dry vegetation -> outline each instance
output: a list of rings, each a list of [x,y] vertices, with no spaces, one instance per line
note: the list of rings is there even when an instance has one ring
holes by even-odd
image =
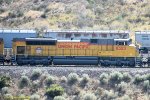
[[[18,97],[22,97],[28,96],[33,100],[150,100],[150,74],[148,73],[142,74],[138,73],[134,75],[134,74],[129,73],[125,72],[103,72],[99,74],[99,78],[93,77],[89,76],[91,75],[85,74],[79,75],[75,73],[70,73],[69,75],[65,76],[53,76],[48,73],[48,72],[44,71],[44,72],[39,69],[34,69],[30,75],[26,75],[29,73],[23,73],[19,78],[7,75],[5,77],[1,75],[0,78],[0,85],[1,83],[0,90],[0,100],[3,100],[3,98],[13,98],[13,96]]]
[[[0,27],[11,28],[36,28],[43,27],[53,29],[91,29],[98,30],[103,29],[124,30],[150,30],[150,0],[0,0]]]

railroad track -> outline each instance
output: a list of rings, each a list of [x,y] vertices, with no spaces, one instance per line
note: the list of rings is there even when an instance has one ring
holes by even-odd
[[[133,67],[127,66],[118,67],[120,66],[105,66],[91,65],[50,65],[46,66],[40,65],[32,65],[34,66],[30,65],[25,65],[21,66],[17,65],[0,65],[0,67],[7,67],[5,66],[9,67],[7,66],[14,67],[49,67],[47,68],[52,67],[84,67],[88,68],[86,67],[100,68],[150,68],[149,66],[147,67],[148,66],[143,67],[137,66]]]
[[[30,76],[33,70],[35,69],[39,69],[43,72],[47,71],[50,75],[59,76],[67,76],[68,74],[74,72],[72,73],[77,73],[78,75],[87,74],[92,77],[96,77],[99,78],[100,73],[106,72],[110,73],[111,72],[117,71],[122,72],[128,72],[132,74],[133,75],[135,75],[137,73],[145,74],[146,73],[150,73],[150,68],[106,68],[98,67],[90,66],[92,67],[87,67],[79,66],[81,67],[73,66],[66,66],[64,67],[56,65],[55,66],[53,65],[54,66],[49,67],[51,66],[46,67],[48,66],[41,67],[41,66],[36,67],[26,66],[0,66],[0,74],[4,74],[9,73],[10,76],[15,77],[19,77],[23,74],[25,73],[26,75]]]

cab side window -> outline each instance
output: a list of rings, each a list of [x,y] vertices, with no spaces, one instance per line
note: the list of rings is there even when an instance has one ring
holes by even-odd
[[[17,46],[17,54],[25,54],[25,46]]]
[[[128,45],[127,41],[116,41],[116,45]]]

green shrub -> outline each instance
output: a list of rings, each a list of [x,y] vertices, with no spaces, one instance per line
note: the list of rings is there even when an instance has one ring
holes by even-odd
[[[0,0],[0,5],[4,3],[10,4],[13,0]]]
[[[138,85],[139,84],[144,81],[144,77],[138,74],[137,75],[136,73],[135,78],[133,83]]]
[[[41,73],[42,73],[40,69],[37,69],[33,70],[33,71],[31,75],[31,79],[34,80],[38,79],[41,75]]]
[[[108,74],[104,73],[103,72],[100,76],[99,80],[101,85],[103,85],[108,84],[108,80],[109,78]]]
[[[6,9],[2,8],[0,8],[0,14],[6,11]]]
[[[150,90],[150,81],[149,80],[145,80],[143,84],[143,90],[146,91]]]
[[[30,98],[30,100],[40,100],[40,96],[37,94],[33,94]]]
[[[64,93],[64,89],[59,85],[58,84],[54,84],[52,85],[48,88],[46,89],[46,93],[45,93],[47,96],[48,97],[54,98],[55,96],[59,96],[63,94]]]
[[[122,98],[122,100],[131,100],[131,99],[128,95],[124,95]]]
[[[89,81],[90,79],[88,74],[83,74],[82,77],[80,84],[80,85],[84,87]]]
[[[54,77],[52,76],[48,76],[45,81],[46,85],[49,86],[54,83]]]
[[[130,82],[132,78],[130,74],[128,73],[123,73],[123,81],[126,82]]]
[[[106,89],[101,97],[101,100],[116,100],[114,99],[118,96],[112,91],[108,91]]]
[[[122,81],[123,77],[122,73],[118,72],[112,72],[110,75],[110,83],[114,85],[114,84],[118,84]]]
[[[79,76],[75,73],[71,73],[69,74],[67,80],[68,78],[68,83],[71,85],[76,84],[78,82],[79,78]]]
[[[83,100],[96,100],[96,96],[92,93],[89,93],[84,95]]]
[[[149,80],[150,82],[150,74],[147,74],[146,76],[146,80]]]
[[[52,100],[67,100],[62,96],[58,96],[54,97],[54,99]]]
[[[21,76],[19,83],[19,87],[21,88],[26,87],[30,85],[30,81],[28,77],[26,76]]]
[[[45,13],[41,15],[41,18],[45,18],[43,19],[47,18],[46,14]]]
[[[13,98],[12,94],[8,94],[8,93],[4,95],[4,100],[13,100]]]
[[[8,76],[0,76],[0,89],[2,89],[4,87],[10,86],[10,77]]]
[[[9,89],[8,87],[3,87],[1,90],[1,92],[3,95],[8,93]]]
[[[125,94],[127,86],[127,83],[123,82],[121,82],[121,83],[117,85],[117,90],[120,96]]]
[[[66,83],[67,82],[67,78],[64,76],[61,77],[61,82],[64,83]]]
[[[40,86],[40,82],[37,80],[35,81],[33,81],[32,86],[35,90],[36,89]]]

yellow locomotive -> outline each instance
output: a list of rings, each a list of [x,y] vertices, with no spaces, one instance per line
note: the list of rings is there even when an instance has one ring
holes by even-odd
[[[131,43],[131,39],[90,39],[70,40],[59,40],[48,38],[15,38],[17,39],[13,39],[13,54],[15,57],[16,63],[19,65],[28,65],[26,64],[34,65],[52,65],[50,64],[59,65],[99,65],[108,66],[112,65],[117,66],[135,66],[135,58],[139,55],[137,50],[135,46]]]
[[[0,63],[4,63],[4,58],[3,53],[4,47],[4,43],[2,38],[0,38]]]

